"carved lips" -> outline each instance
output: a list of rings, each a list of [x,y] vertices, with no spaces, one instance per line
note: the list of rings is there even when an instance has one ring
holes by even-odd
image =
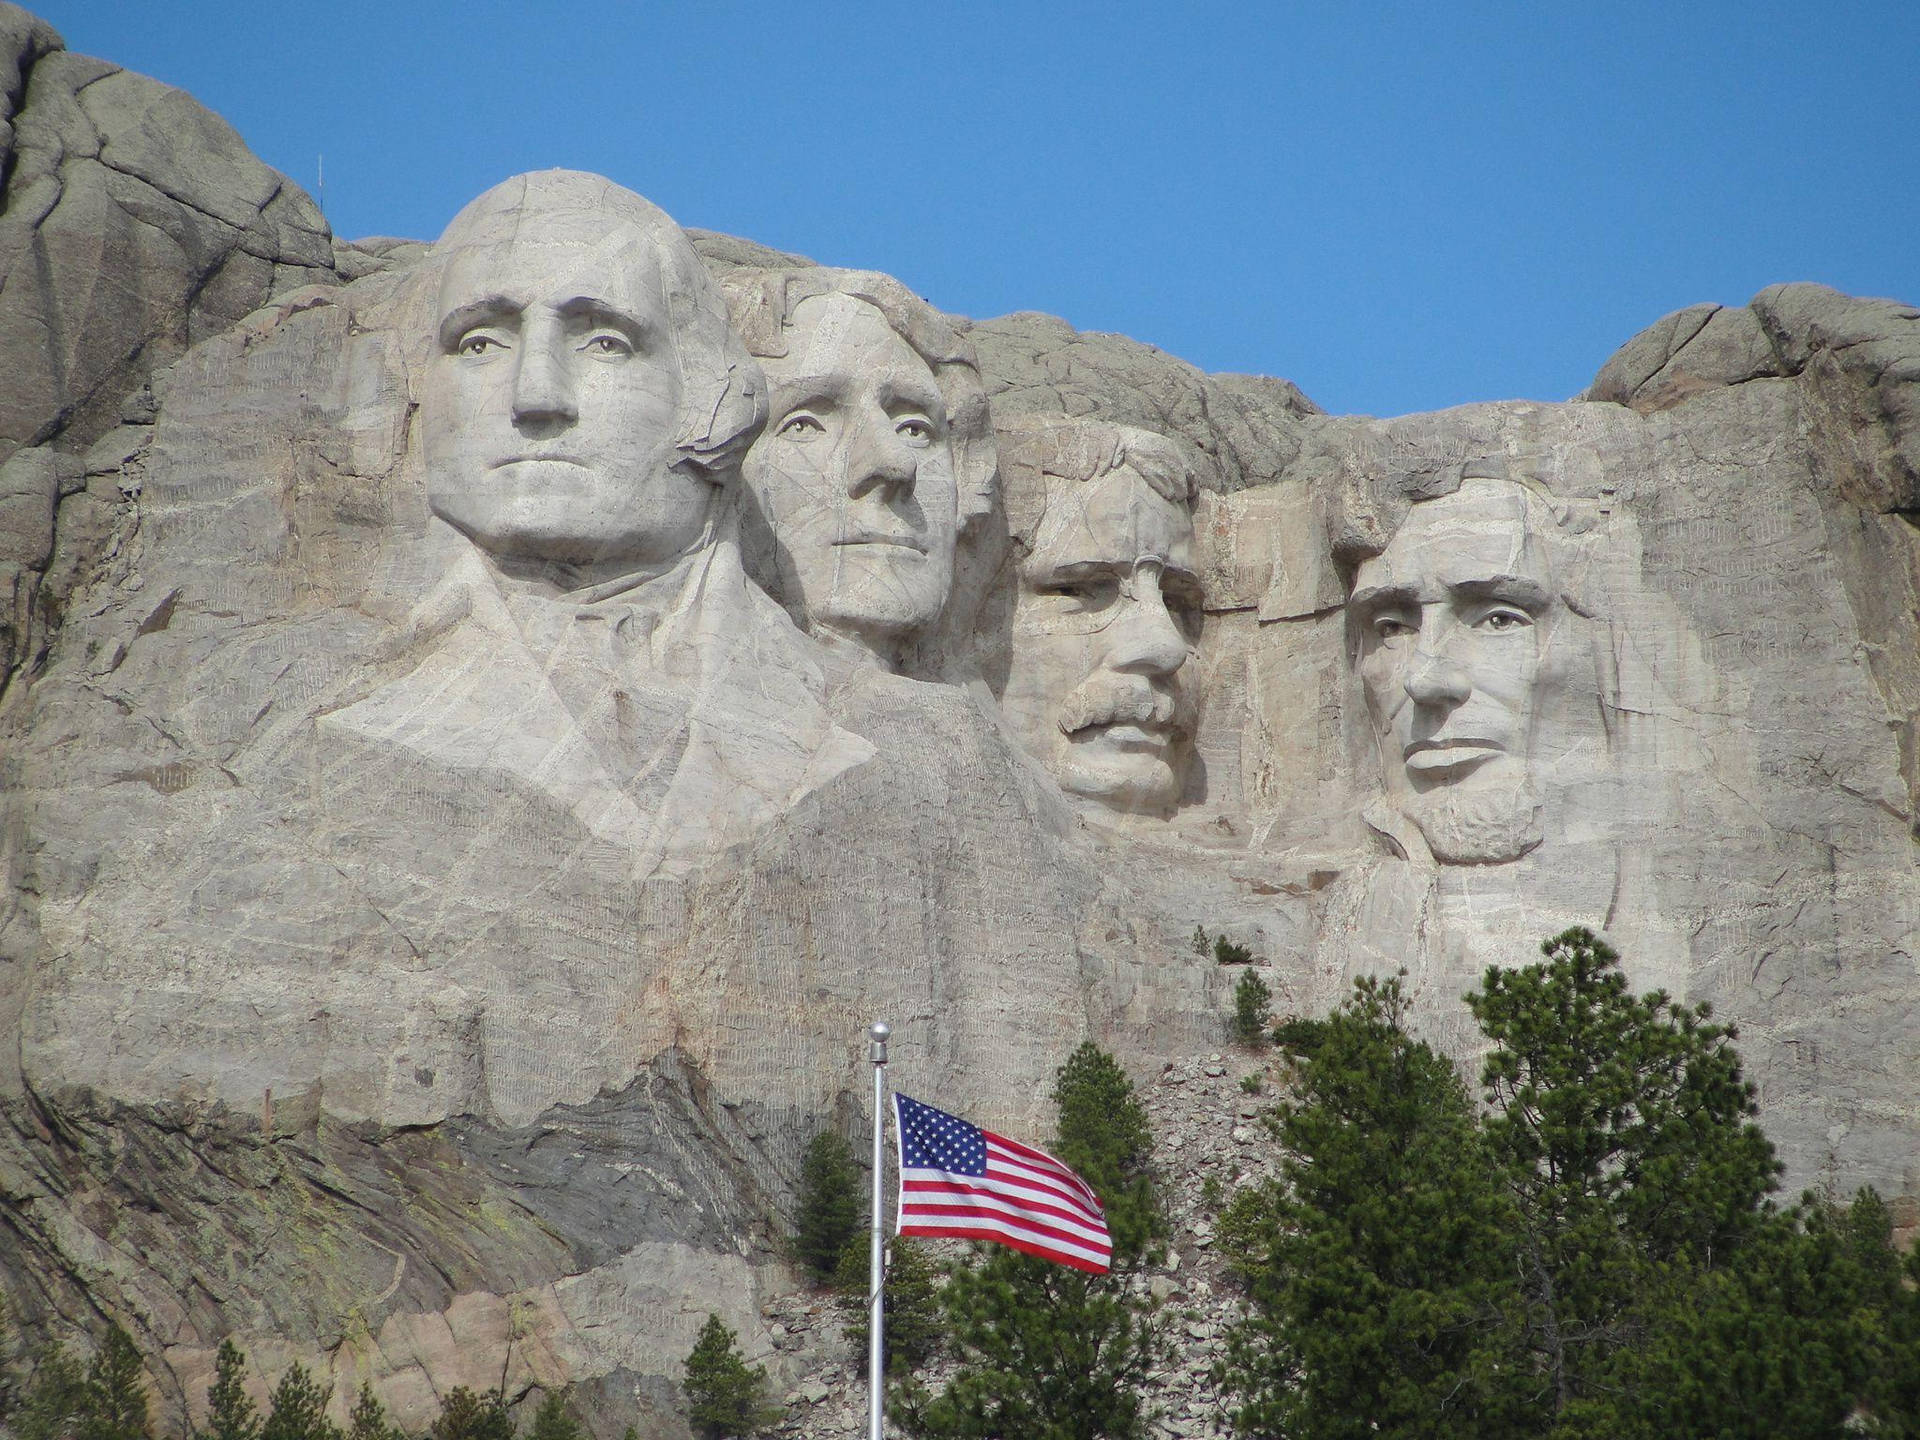
[[[1507,752],[1504,745],[1488,738],[1432,738],[1415,741],[1404,747],[1403,756],[1408,770],[1418,777],[1439,780],[1454,779]]]
[[[908,550],[924,556],[928,551],[928,543],[922,538],[912,534],[894,534],[874,532],[862,532],[834,540],[831,544],[836,547],[876,545]]]

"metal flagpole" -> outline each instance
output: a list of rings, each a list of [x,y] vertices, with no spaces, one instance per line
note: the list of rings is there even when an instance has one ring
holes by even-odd
[[[890,1025],[876,1020],[869,1028],[869,1053],[874,1077],[869,1314],[869,1440],[882,1440],[884,1374],[883,1369],[884,1311],[884,1244],[883,1237],[885,1186],[884,1180],[885,1072]]]

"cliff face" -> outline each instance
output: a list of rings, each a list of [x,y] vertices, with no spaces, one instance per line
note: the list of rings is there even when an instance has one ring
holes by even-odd
[[[1502,403],[1381,421],[1323,415],[1285,380],[1204,374],[1149,347],[1029,313],[969,324],[882,285],[719,235],[691,240],[735,307],[727,363],[751,450],[704,456],[714,506],[696,544],[580,585],[474,524],[435,476],[487,417],[446,421],[447,366],[487,357],[445,313],[462,264],[522,264],[487,238],[488,203],[532,224],[655,226],[647,210],[564,174],[481,204],[438,245],[336,245],[313,205],[186,96],[63,50],[43,24],[1,7],[0,354],[15,377],[0,411],[0,573],[13,603],[0,664],[7,890],[0,940],[0,1284],[12,1313],[57,1325],[114,1315],[137,1334],[169,1407],[199,1404],[219,1339],[232,1333],[267,1372],[297,1357],[330,1376],[338,1404],[367,1378],[406,1424],[449,1388],[572,1384],[606,1422],[676,1434],[678,1364],[712,1310],[795,1380],[819,1357],[773,1344],[762,1307],[793,1284],[776,1242],[806,1139],[861,1116],[864,1023],[892,1021],[898,1086],[1020,1135],[1044,1132],[1053,1067],[1091,1035],[1145,1076],[1221,1046],[1233,977],[1187,943],[1197,925],[1250,945],[1284,1012],[1331,1005],[1355,974],[1407,967],[1427,1033],[1470,1055],[1461,992],[1568,923],[1607,930],[1637,981],[1708,1001],[1735,1022],[1790,1182],[1919,1195],[1914,720],[1920,701],[1912,498],[1920,461],[1920,312],[1800,284],[1666,318],[1626,345],[1573,404]],[[946,532],[954,555],[944,611],[892,650],[835,628],[764,476],[788,417],[783,378],[828,313],[859,317],[942,391],[933,429],[957,472],[993,478]],[[712,280],[680,277],[671,306],[721,305]],[[1106,780],[1055,736],[1113,748]],[[585,388],[540,423],[586,425]],[[1112,564],[1108,591],[1074,591],[1086,569]],[[705,374],[682,351],[672,396]],[[1060,675],[1058,715],[1031,707]]]

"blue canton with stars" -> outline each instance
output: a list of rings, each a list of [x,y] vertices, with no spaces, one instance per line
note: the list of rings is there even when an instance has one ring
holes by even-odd
[[[965,1121],[929,1105],[896,1094],[903,1167],[936,1169],[954,1174],[982,1177],[986,1174],[986,1144],[981,1130]]]

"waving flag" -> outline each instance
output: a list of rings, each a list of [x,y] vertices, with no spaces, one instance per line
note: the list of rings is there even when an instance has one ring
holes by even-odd
[[[1100,1202],[1090,1187],[1070,1168],[1044,1152],[981,1129],[944,1111],[895,1093],[894,1102],[900,1165],[900,1195],[897,1231],[900,1235],[989,1240],[1065,1265],[1097,1274],[1110,1270],[1111,1242]]]

